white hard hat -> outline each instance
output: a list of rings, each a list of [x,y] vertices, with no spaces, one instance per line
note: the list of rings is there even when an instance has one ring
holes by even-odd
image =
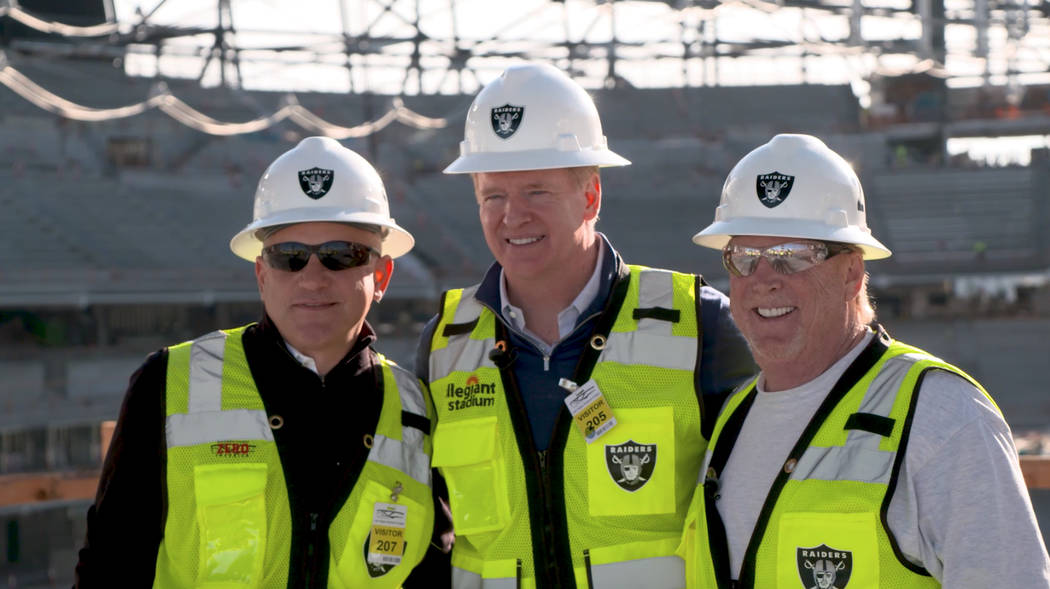
[[[376,170],[362,157],[332,138],[315,136],[303,139],[297,146],[278,157],[265,171],[258,184],[255,195],[253,221],[231,239],[230,248],[237,256],[252,261],[261,253],[262,243],[256,234],[257,230],[282,225],[307,222],[336,222],[372,225],[386,230],[381,253],[395,258],[408,252],[414,246],[414,238],[391,218],[385,188]]]
[[[484,172],[517,171],[589,166],[629,166],[629,161],[609,150],[596,107],[587,92],[562,71],[548,64],[530,64],[509,67],[495,80],[485,86],[474,99],[466,117],[464,141],[460,142],[460,156],[443,171],[448,174]]]
[[[717,249],[723,248],[733,236],[746,235],[801,238],[854,244],[863,251],[864,259],[889,258],[891,251],[872,236],[866,222],[864,194],[858,177],[848,162],[815,137],[801,134],[780,134],[743,157],[728,175],[722,190],[720,203],[716,210],[714,222],[693,237],[694,244]]]

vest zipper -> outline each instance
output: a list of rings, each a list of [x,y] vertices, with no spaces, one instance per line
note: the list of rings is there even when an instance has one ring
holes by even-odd
[[[528,507],[531,531],[533,566],[537,588],[572,586],[571,577],[567,585],[559,574],[564,558],[572,565],[567,543],[564,547],[559,546],[553,521],[557,520],[556,514],[552,514],[552,489],[550,461],[554,458],[550,451],[539,451],[535,443],[520,389],[510,365],[500,367],[501,378],[507,395],[508,407],[524,470],[527,493],[530,498]],[[498,322],[496,332],[496,340],[508,338],[505,324]]]
[[[306,555],[306,561],[304,569],[304,587],[311,587],[318,577],[316,551],[317,553],[317,535],[319,514],[315,512],[309,514],[309,524],[305,549]]]

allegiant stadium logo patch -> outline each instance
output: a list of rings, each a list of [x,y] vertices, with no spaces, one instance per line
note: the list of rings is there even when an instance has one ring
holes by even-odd
[[[215,456],[232,457],[246,457],[251,455],[256,445],[245,442],[235,441],[226,441],[213,444],[210,447]]]
[[[473,407],[489,407],[495,404],[495,383],[481,383],[476,375],[471,374],[462,387],[450,382],[446,387],[447,410],[450,412]]]

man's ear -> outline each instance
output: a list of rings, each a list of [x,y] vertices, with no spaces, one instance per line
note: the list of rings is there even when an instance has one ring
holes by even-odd
[[[373,274],[374,282],[374,301],[379,302],[388,286],[393,272],[393,261],[391,257],[387,256],[382,256],[376,263]]]
[[[257,285],[261,296],[262,295],[265,279],[265,270],[263,266],[263,262],[261,256],[258,256],[255,261],[255,275],[257,279]]]
[[[865,266],[862,253],[857,252],[849,254],[850,259],[846,274],[846,301],[851,300],[857,296],[861,289],[864,283],[865,273]]]
[[[590,220],[597,217],[600,211],[601,206],[602,192],[601,183],[599,175],[595,173],[588,180],[584,190],[586,202],[585,209],[585,219]]]

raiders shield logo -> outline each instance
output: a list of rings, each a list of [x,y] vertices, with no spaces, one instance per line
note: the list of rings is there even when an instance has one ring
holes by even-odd
[[[524,107],[505,104],[505,105],[491,109],[491,122],[493,130],[499,138],[506,139],[513,135],[519,127],[524,115]]]
[[[628,492],[633,492],[643,487],[651,478],[657,458],[657,444],[641,444],[629,439],[628,441],[617,445],[605,445],[605,454],[608,471],[614,482]]]
[[[771,208],[775,207],[782,203],[788,196],[793,186],[794,176],[786,175],[775,171],[768,174],[763,174],[757,175],[756,184],[756,190],[758,198],[766,207]]]
[[[324,196],[330,190],[334,177],[334,171],[329,169],[315,168],[304,170],[298,172],[300,186],[304,193],[311,198],[318,199]]]
[[[834,549],[824,544],[811,548],[797,548],[797,564],[802,586],[806,589],[845,589],[850,579],[852,568],[852,552]]]

